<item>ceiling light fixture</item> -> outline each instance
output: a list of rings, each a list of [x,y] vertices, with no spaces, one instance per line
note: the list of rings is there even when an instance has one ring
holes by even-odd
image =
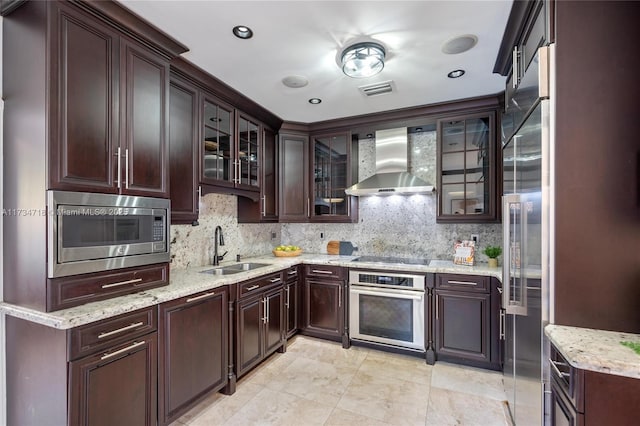
[[[385,50],[380,44],[371,42],[363,42],[349,46],[342,52],[341,59],[342,69],[345,75],[354,78],[366,78],[377,74],[384,68]]]
[[[315,105],[318,104],[319,104],[323,101],[319,98],[312,98],[307,101],[310,103]]]
[[[235,26],[232,31],[235,36],[241,39],[248,39],[252,37],[253,36],[253,32],[249,27],[241,25],[237,26]]]
[[[465,71],[461,69],[457,69],[457,70],[452,71],[447,74],[447,77],[452,78],[458,78],[464,75],[465,73]]]

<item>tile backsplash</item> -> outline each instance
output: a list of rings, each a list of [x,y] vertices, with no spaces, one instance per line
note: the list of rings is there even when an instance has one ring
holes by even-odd
[[[355,254],[409,257],[423,257],[433,259],[452,259],[454,241],[468,239],[474,234],[478,234],[480,250],[488,245],[502,245],[502,230],[500,224],[436,224],[437,197],[433,195],[423,195],[376,197],[361,197],[359,201],[359,222],[352,224],[305,224],[295,223],[273,224],[239,224],[237,220],[237,196],[219,194],[208,194],[201,199],[199,226],[183,225],[171,225],[171,246],[172,268],[203,266],[212,263],[214,246],[214,230],[219,224],[223,230],[225,245],[218,250],[220,254],[229,251],[224,260],[234,260],[238,254],[244,257],[268,254],[278,243],[300,245],[308,253],[326,253],[326,246],[329,240],[350,241],[360,249]],[[429,182],[436,182],[436,136],[434,131],[409,134],[410,171]],[[359,142],[359,179],[363,179],[375,173],[375,148],[373,139],[366,139]],[[486,257],[479,253],[475,259],[479,262],[486,262]]]

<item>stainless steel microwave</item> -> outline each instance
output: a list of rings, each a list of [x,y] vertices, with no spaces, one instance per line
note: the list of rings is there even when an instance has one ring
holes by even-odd
[[[170,201],[166,199],[133,196],[57,191],[47,191],[48,277],[53,278],[165,262],[169,262],[170,256],[168,240],[170,216]]]

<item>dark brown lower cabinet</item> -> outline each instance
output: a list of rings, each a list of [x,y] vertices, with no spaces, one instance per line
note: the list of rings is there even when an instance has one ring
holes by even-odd
[[[236,344],[236,376],[240,377],[258,364],[276,350],[284,350],[285,341],[284,316],[284,290],[281,282],[280,285],[239,299],[237,305]]]
[[[157,422],[157,322],[158,312],[156,307],[149,307],[140,310],[66,330],[60,330],[10,316],[6,316],[6,338],[9,343],[6,349],[7,423],[13,425],[140,425],[155,426]]]
[[[285,272],[286,281],[285,284],[285,302],[286,338],[290,338],[299,331],[299,309],[300,305],[299,301],[300,289],[298,267],[293,267],[286,271]]]
[[[619,426],[630,426],[638,424],[638,415],[640,408],[640,379],[581,369],[572,366],[553,344],[551,343],[549,365],[551,384],[551,405],[549,414],[552,426],[614,425]]]
[[[433,339],[436,359],[498,370],[500,369],[499,333],[496,329],[499,319],[499,313],[498,292],[491,289],[497,285],[490,277],[482,276],[447,274],[437,274],[435,278],[433,321]]]
[[[76,425],[104,426],[119,425],[137,425],[156,426],[157,417],[157,337],[155,332],[127,342],[106,351],[69,363],[70,387],[70,416],[69,424]]]
[[[159,384],[159,410],[160,424],[169,424],[207,395],[223,388],[227,382],[228,354],[228,291],[226,286],[192,295],[160,305]]]

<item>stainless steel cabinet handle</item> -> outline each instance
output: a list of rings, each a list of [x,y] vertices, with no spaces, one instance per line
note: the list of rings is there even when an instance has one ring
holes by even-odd
[[[261,213],[263,217],[266,216],[266,196],[263,196],[262,199],[262,211]]]
[[[125,188],[128,189],[129,189],[129,148],[125,149]]]
[[[436,294],[435,297],[435,319],[438,320],[439,318],[438,298],[438,294]]]
[[[114,330],[107,332],[100,333],[97,338],[100,339],[111,336],[115,334],[116,334],[136,328],[143,325],[145,323],[141,322],[136,322],[138,323],[133,323],[127,326]]]
[[[280,281],[280,278],[276,278],[268,280],[269,282],[274,283]]]
[[[448,279],[448,283],[451,284],[464,285],[477,286],[478,283],[474,282],[463,281],[449,280]]]
[[[102,285],[101,288],[103,289],[115,287],[130,284],[140,282],[142,281],[142,278],[137,278],[139,279],[134,279],[120,282],[109,284]]]
[[[504,340],[505,339],[504,324],[505,319],[505,315],[504,311],[501,310],[500,312],[499,321],[499,338],[500,340]]]
[[[312,272],[312,273],[323,274],[329,275],[333,275],[333,272],[331,271],[321,270],[317,270],[313,269]]]
[[[202,187],[200,186],[198,186],[197,195],[198,193],[198,200],[201,201],[202,197]]]
[[[193,297],[186,299],[186,303],[188,303],[199,300],[215,295],[215,292],[208,292],[210,293],[206,293],[199,296]]]
[[[310,204],[310,200],[311,199],[307,198],[307,216],[311,217]]]
[[[285,288],[286,294],[286,300],[285,305],[288,310],[290,306],[290,288],[289,286]]]
[[[251,291],[256,289],[260,287],[260,285],[256,285],[249,287],[244,290],[248,291]]]
[[[119,146],[117,149],[117,188],[121,189],[121,149]]]
[[[123,353],[140,346],[145,344],[146,342],[144,341],[140,341],[142,342],[135,342],[131,345],[122,349],[116,351],[111,353],[107,353],[103,355],[100,359],[103,360],[116,356]]]
[[[558,368],[558,365],[566,365],[566,364],[553,361],[554,360],[549,359],[549,361],[553,369],[559,377],[570,377],[570,374],[565,372],[561,372]]]
[[[341,284],[339,287],[339,298],[338,303],[339,301],[338,307],[341,307],[342,303],[342,296],[343,288]]]
[[[288,275],[297,275],[297,270],[291,270],[293,271],[288,271]]]
[[[518,47],[514,46],[512,57],[512,88],[514,89],[518,86],[519,72],[518,66],[519,60],[518,62],[519,56]]]

